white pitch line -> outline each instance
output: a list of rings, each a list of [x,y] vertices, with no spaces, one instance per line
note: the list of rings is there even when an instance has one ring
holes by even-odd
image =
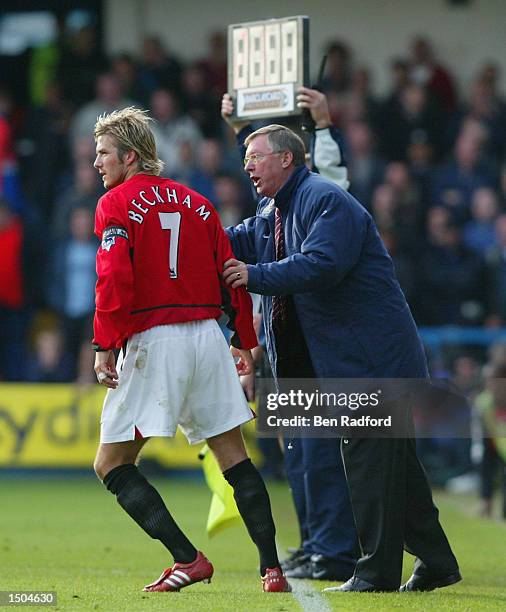
[[[292,593],[304,612],[332,612],[332,608],[329,604],[325,597],[321,595],[320,591],[318,590],[306,581],[295,579],[288,579],[292,587]]]
[[[320,590],[314,587],[307,581],[295,579],[288,579],[289,582],[292,588],[292,594],[298,602],[304,612],[332,612],[332,608],[329,604],[325,597],[321,595],[321,588]],[[281,553],[278,547],[278,555]]]

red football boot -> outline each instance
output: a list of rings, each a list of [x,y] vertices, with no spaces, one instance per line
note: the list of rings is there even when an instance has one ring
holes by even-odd
[[[194,562],[185,564],[179,563],[175,563],[173,567],[166,568],[158,580],[144,587],[143,591],[156,592],[176,592],[197,582],[210,583],[213,575],[214,569],[209,560],[199,551]]]
[[[267,568],[265,575],[261,578],[262,582],[262,587],[264,592],[291,592],[292,589],[282,571],[279,567],[274,568]]]

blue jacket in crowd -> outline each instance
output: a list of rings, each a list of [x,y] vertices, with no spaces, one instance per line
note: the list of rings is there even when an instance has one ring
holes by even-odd
[[[396,278],[392,262],[380,238],[372,217],[353,197],[330,181],[300,165],[273,198],[261,198],[256,215],[227,230],[236,257],[248,264],[248,290],[262,295],[262,308],[268,355],[275,374],[277,361],[275,341],[272,326],[272,295],[292,295],[297,315],[317,377],[334,378],[422,378],[428,376],[425,355],[413,318]],[[281,211],[284,228],[286,258],[276,263],[274,236],[274,212],[275,202]]]

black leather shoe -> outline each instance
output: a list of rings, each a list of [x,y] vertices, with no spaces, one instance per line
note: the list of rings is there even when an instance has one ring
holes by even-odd
[[[356,576],[352,576],[350,579],[340,586],[323,588],[323,592],[388,592],[397,591],[397,589],[389,588],[384,588],[378,587]]]
[[[287,578],[320,580],[341,581],[347,580],[353,572],[354,567],[347,568],[335,560],[324,557],[321,555],[315,554],[310,557],[305,556],[299,564],[285,571],[285,575]]]
[[[348,567],[344,564],[332,559],[329,559],[319,554],[313,554],[311,557],[311,561],[312,579],[317,580],[346,581],[354,573],[354,563],[352,566]]]
[[[431,591],[437,588],[441,588],[455,584],[462,580],[462,577],[458,569],[457,571],[442,576],[432,575],[427,575],[413,574],[405,584],[401,586],[399,590],[402,592],[415,591]]]
[[[307,579],[312,579],[312,565],[309,557],[307,557],[299,563],[294,565],[293,567],[284,571],[286,578]]]
[[[310,555],[305,553],[303,549],[301,548],[294,551],[290,556],[285,559],[281,561],[280,565],[283,572],[293,569],[306,562],[310,560]]]

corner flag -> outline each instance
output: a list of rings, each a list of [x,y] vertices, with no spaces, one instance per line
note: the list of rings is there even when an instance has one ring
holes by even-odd
[[[203,472],[208,486],[213,494],[209,511],[206,529],[209,537],[212,537],[226,528],[240,523],[241,519],[233,495],[233,489],[225,479],[213,454],[206,444],[199,453],[199,457],[202,461]]]

